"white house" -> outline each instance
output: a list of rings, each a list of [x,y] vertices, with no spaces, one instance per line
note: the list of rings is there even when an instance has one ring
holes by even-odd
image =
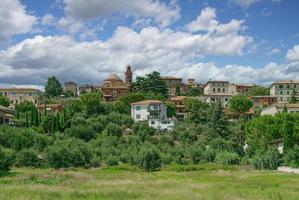
[[[287,112],[290,113],[299,113],[299,104],[273,104],[269,106],[262,109],[264,110],[261,111],[261,115],[276,115],[274,114],[279,113],[283,111],[285,107],[287,108]]]
[[[171,119],[167,117],[167,108],[163,103],[163,102],[156,100],[146,100],[144,101],[136,102],[131,104],[131,115],[135,122],[136,121],[148,121],[149,126],[158,129],[165,130],[169,130],[173,127],[174,123]]]

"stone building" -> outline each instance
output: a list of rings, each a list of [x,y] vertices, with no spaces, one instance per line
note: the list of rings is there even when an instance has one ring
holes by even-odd
[[[79,87],[79,91],[80,95],[83,94],[87,93],[96,92],[96,90],[94,86],[92,85],[85,84],[80,86]]]
[[[40,100],[43,93],[40,90],[31,88],[0,88],[0,95],[7,97],[10,102],[10,107],[14,108],[16,104],[20,103],[26,100],[27,101],[32,102],[35,106],[39,105]]]
[[[126,69],[125,76],[125,82],[128,84],[132,84],[133,78],[133,73],[131,69],[131,67],[129,64]]]
[[[254,106],[255,107],[259,107],[261,108],[269,106],[273,104],[277,103],[277,97],[271,96],[252,96],[251,98],[253,102]]]
[[[78,92],[77,85],[75,82],[69,81],[71,82],[65,82],[64,87],[64,92],[68,92],[68,91],[73,93],[74,97],[77,97],[78,96]]]
[[[168,93],[170,97],[176,96],[177,90],[177,89],[182,90],[182,78],[169,76],[164,76],[166,77],[161,77],[162,80],[164,80],[168,89]]]

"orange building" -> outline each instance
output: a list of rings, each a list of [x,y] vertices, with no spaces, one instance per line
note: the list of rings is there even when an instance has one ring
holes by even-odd
[[[273,96],[252,96],[251,99],[253,100],[254,106],[255,107],[266,107],[271,105],[277,103],[277,97]]]

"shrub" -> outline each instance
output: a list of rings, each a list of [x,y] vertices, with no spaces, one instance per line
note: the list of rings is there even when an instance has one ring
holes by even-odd
[[[78,125],[74,126],[70,127],[72,128],[66,129],[65,133],[69,136],[74,137],[81,139],[85,141],[88,141],[96,137],[97,133],[92,127],[85,125]]]
[[[113,123],[109,123],[105,129],[104,129],[103,133],[106,135],[110,136],[114,136],[121,137],[123,134],[122,128],[117,124]]]
[[[9,171],[12,164],[11,159],[11,152],[9,150],[5,149],[1,146],[0,147],[0,175],[7,173]]]
[[[113,166],[118,165],[118,157],[114,156],[109,156],[106,161],[106,164],[109,166]]]
[[[89,167],[93,157],[92,151],[88,145],[82,141],[77,139],[72,138],[70,139],[58,141],[51,146],[47,148],[46,154],[47,156],[47,160],[50,166],[56,168],[80,167]]]
[[[239,164],[240,158],[238,154],[234,152],[218,152],[216,155],[215,160],[216,162],[224,164],[231,164],[229,165],[235,164]]]
[[[288,150],[285,154],[283,158],[284,160],[284,164],[291,167],[299,168],[299,146],[297,145],[292,149]]]
[[[146,171],[150,171],[148,172],[159,170],[161,166],[161,159],[159,150],[154,146],[149,144],[144,146],[143,146],[139,153],[139,164],[140,168],[144,169]]]
[[[29,167],[27,166],[35,167],[39,167],[41,164],[41,159],[39,159],[38,154],[35,150],[31,149],[25,149],[17,153],[15,163],[16,166],[21,167]]]
[[[275,170],[279,166],[281,162],[280,155],[277,149],[275,148],[269,148],[268,150],[264,152],[260,151],[255,154],[249,161],[253,167],[260,170],[262,169],[266,169]]]

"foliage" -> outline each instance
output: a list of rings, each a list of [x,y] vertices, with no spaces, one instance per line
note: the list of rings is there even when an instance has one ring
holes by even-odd
[[[4,148],[0,145],[0,175],[5,174],[9,171],[12,164],[11,159],[11,152],[8,150]]]
[[[187,96],[196,97],[197,96],[201,96],[203,94],[203,90],[201,88],[197,87],[192,87],[188,89],[187,92]]]
[[[234,152],[219,152],[216,154],[215,161],[223,164],[239,164],[240,160],[240,158],[238,154]]]
[[[168,93],[168,90],[165,81],[162,80],[159,72],[154,71],[154,72],[151,73],[146,75],[145,77],[137,77],[135,83],[133,83],[132,88],[134,92],[139,92],[145,94],[154,93],[152,94],[157,95],[159,94],[165,97],[167,97]]]
[[[149,144],[147,144],[142,147],[139,153],[139,166],[146,171],[155,171],[161,168],[161,158],[159,150],[154,146]]]
[[[249,109],[253,106],[253,102],[247,97],[244,95],[236,95],[231,98],[228,105],[230,111],[239,114],[244,114],[244,113],[249,111]]]
[[[35,110],[35,104],[34,106],[33,102],[25,100],[16,105],[15,109],[19,112],[28,112],[33,110],[34,108]]]
[[[75,137],[81,139],[85,141],[88,141],[95,138],[97,134],[97,133],[92,127],[87,125],[83,125],[79,124],[80,125],[72,126],[65,130],[66,135],[70,136],[71,137]]]
[[[101,103],[102,94],[100,93],[87,93],[79,96],[84,106],[85,111],[87,115],[91,115],[103,113],[105,112],[105,108],[104,107]]]
[[[36,151],[37,150],[29,149],[24,149],[17,153],[15,161],[15,165],[19,167],[37,167],[41,166],[41,159],[39,159],[38,154]]]
[[[53,77],[49,77],[45,86],[45,92],[48,97],[57,97],[61,95],[63,90],[63,89],[60,82],[58,80],[55,76],[51,76]]]
[[[252,159],[250,159],[250,163],[257,169],[261,170],[262,169],[268,169],[275,170],[280,165],[281,161],[280,155],[277,149],[272,147],[265,151],[257,151],[255,155],[254,155]]]
[[[268,88],[266,87],[261,86],[257,85],[254,85],[252,89],[252,96],[266,96],[270,94],[270,92]]]
[[[75,139],[69,138],[71,139],[57,141],[53,145],[48,147],[46,151],[47,160],[49,165],[54,168],[67,168],[72,166],[77,167],[86,167],[90,165],[92,158],[92,152],[89,146],[81,140]]]
[[[66,104],[65,108],[68,113],[71,117],[75,115],[77,113],[81,113],[83,111],[84,107],[84,105],[82,101],[80,100],[82,99],[69,99],[66,103]]]
[[[203,102],[199,99],[195,98],[185,98],[183,101],[183,103],[186,107],[189,112],[189,116],[188,116],[190,120],[198,124],[202,124],[207,122],[208,121],[209,107],[210,109],[209,104],[205,103],[207,102]]]
[[[0,105],[6,107],[8,107],[9,106],[9,102],[8,98],[2,95],[0,95]]]
[[[103,130],[103,134],[110,136],[112,136],[121,137],[123,134],[122,128],[117,124],[113,123],[109,123],[106,127],[104,131]]]
[[[294,104],[296,104],[298,102],[297,97],[297,92],[294,88],[290,97],[289,103]]]
[[[287,151],[286,152],[283,158],[284,159],[284,163],[287,167],[288,166],[296,168],[299,168],[299,145],[296,145],[294,148]]]

